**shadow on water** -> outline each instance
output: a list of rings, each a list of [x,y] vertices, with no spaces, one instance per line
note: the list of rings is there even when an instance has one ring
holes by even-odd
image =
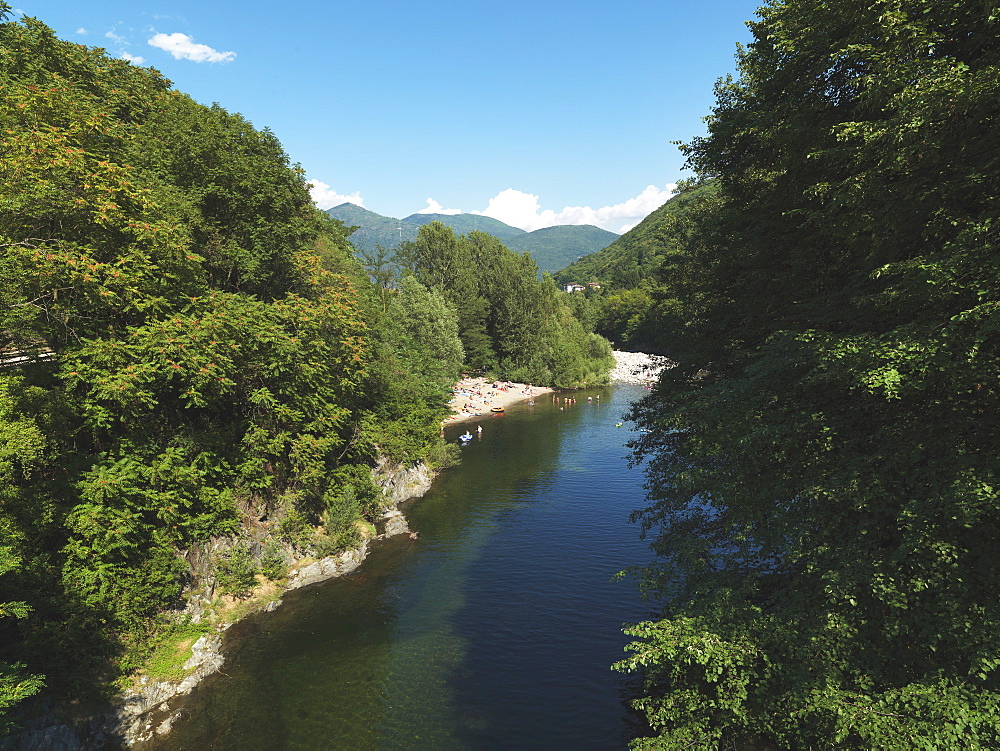
[[[577,404],[563,408],[543,398],[482,419],[483,435],[463,448],[463,463],[439,477],[430,493],[406,511],[420,539],[398,537],[377,544],[362,567],[350,575],[291,593],[278,611],[249,618],[229,629],[225,670],[195,689],[171,735],[146,745],[143,751],[186,749],[364,749],[621,748],[644,727],[624,703],[631,691],[629,678],[610,671],[627,641],[620,624],[651,615],[631,582],[610,583],[620,569],[650,557],[627,517],[642,502],[641,472],[627,467],[623,445],[629,433],[614,426],[640,389],[621,387],[579,393]],[[448,427],[452,441],[470,423]],[[600,402],[580,401],[601,394]]]

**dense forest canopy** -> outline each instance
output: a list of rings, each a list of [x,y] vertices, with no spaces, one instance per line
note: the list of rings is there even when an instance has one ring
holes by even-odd
[[[511,380],[565,388],[605,384],[613,359],[608,341],[588,330],[574,312],[566,295],[558,292],[550,276],[538,280],[538,268],[528,252],[514,253],[493,236],[475,231],[457,237],[451,228],[437,221],[420,227],[416,241],[403,243],[396,257],[405,269],[430,289],[439,291],[457,314],[458,332],[468,369],[490,371]]]
[[[643,432],[634,450],[648,460],[649,504],[637,514],[662,559],[644,575],[646,586],[666,597],[666,617],[631,628],[638,640],[621,668],[645,668],[648,696],[639,702],[659,735],[635,747],[716,749],[722,741],[778,748],[994,748],[1000,745],[1000,601],[998,476],[1000,339],[1000,253],[997,246],[1000,73],[1000,16],[994,3],[927,0],[769,0],[751,26],[755,41],[739,53],[740,77],[719,82],[708,134],[686,146],[690,168],[718,185],[717,193],[688,212],[676,231],[678,250],[662,264],[659,298],[673,300],[676,324],[660,335],[660,346],[680,362],[632,413]]]

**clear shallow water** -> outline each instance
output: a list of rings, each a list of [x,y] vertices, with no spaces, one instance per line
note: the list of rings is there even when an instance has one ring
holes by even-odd
[[[532,406],[520,403],[501,416],[483,416],[483,436],[463,448],[463,464],[440,475],[431,491],[405,511],[420,539],[398,537],[378,544],[361,567],[351,575],[289,594],[279,610],[244,621],[230,629],[225,670],[194,691],[174,732],[146,748],[157,751],[188,749],[276,750],[281,749],[619,749],[644,728],[626,703],[635,681],[610,670],[627,642],[620,625],[652,615],[653,606],[640,600],[633,581],[611,582],[614,573],[651,557],[627,516],[643,499],[641,471],[628,468],[623,445],[629,429],[615,427],[631,401],[644,393],[638,386],[578,391],[576,404],[561,409],[543,396]],[[447,428],[450,441],[461,433],[469,423]]]

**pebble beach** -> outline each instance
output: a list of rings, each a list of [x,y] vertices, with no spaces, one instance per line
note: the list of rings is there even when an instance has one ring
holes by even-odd
[[[660,374],[663,370],[676,364],[667,357],[639,352],[632,352],[615,350],[613,354],[615,358],[615,365],[610,374],[611,383],[624,383],[640,385],[653,385],[658,379]]]
[[[513,382],[490,380],[480,377],[467,377],[455,384],[450,405],[452,413],[445,419],[444,425],[490,415],[493,408],[504,408],[516,402],[530,400],[555,391],[551,388]],[[619,351],[614,351],[615,365],[610,374],[610,382],[615,383],[624,383],[650,386],[656,382],[662,370],[675,364],[666,357],[639,352]]]

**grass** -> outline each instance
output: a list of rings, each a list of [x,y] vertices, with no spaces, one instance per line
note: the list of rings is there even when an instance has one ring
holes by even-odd
[[[214,631],[209,625],[185,623],[172,626],[155,640],[152,652],[144,667],[143,673],[156,680],[182,681],[187,673],[183,666],[191,656],[191,646],[203,635]]]

